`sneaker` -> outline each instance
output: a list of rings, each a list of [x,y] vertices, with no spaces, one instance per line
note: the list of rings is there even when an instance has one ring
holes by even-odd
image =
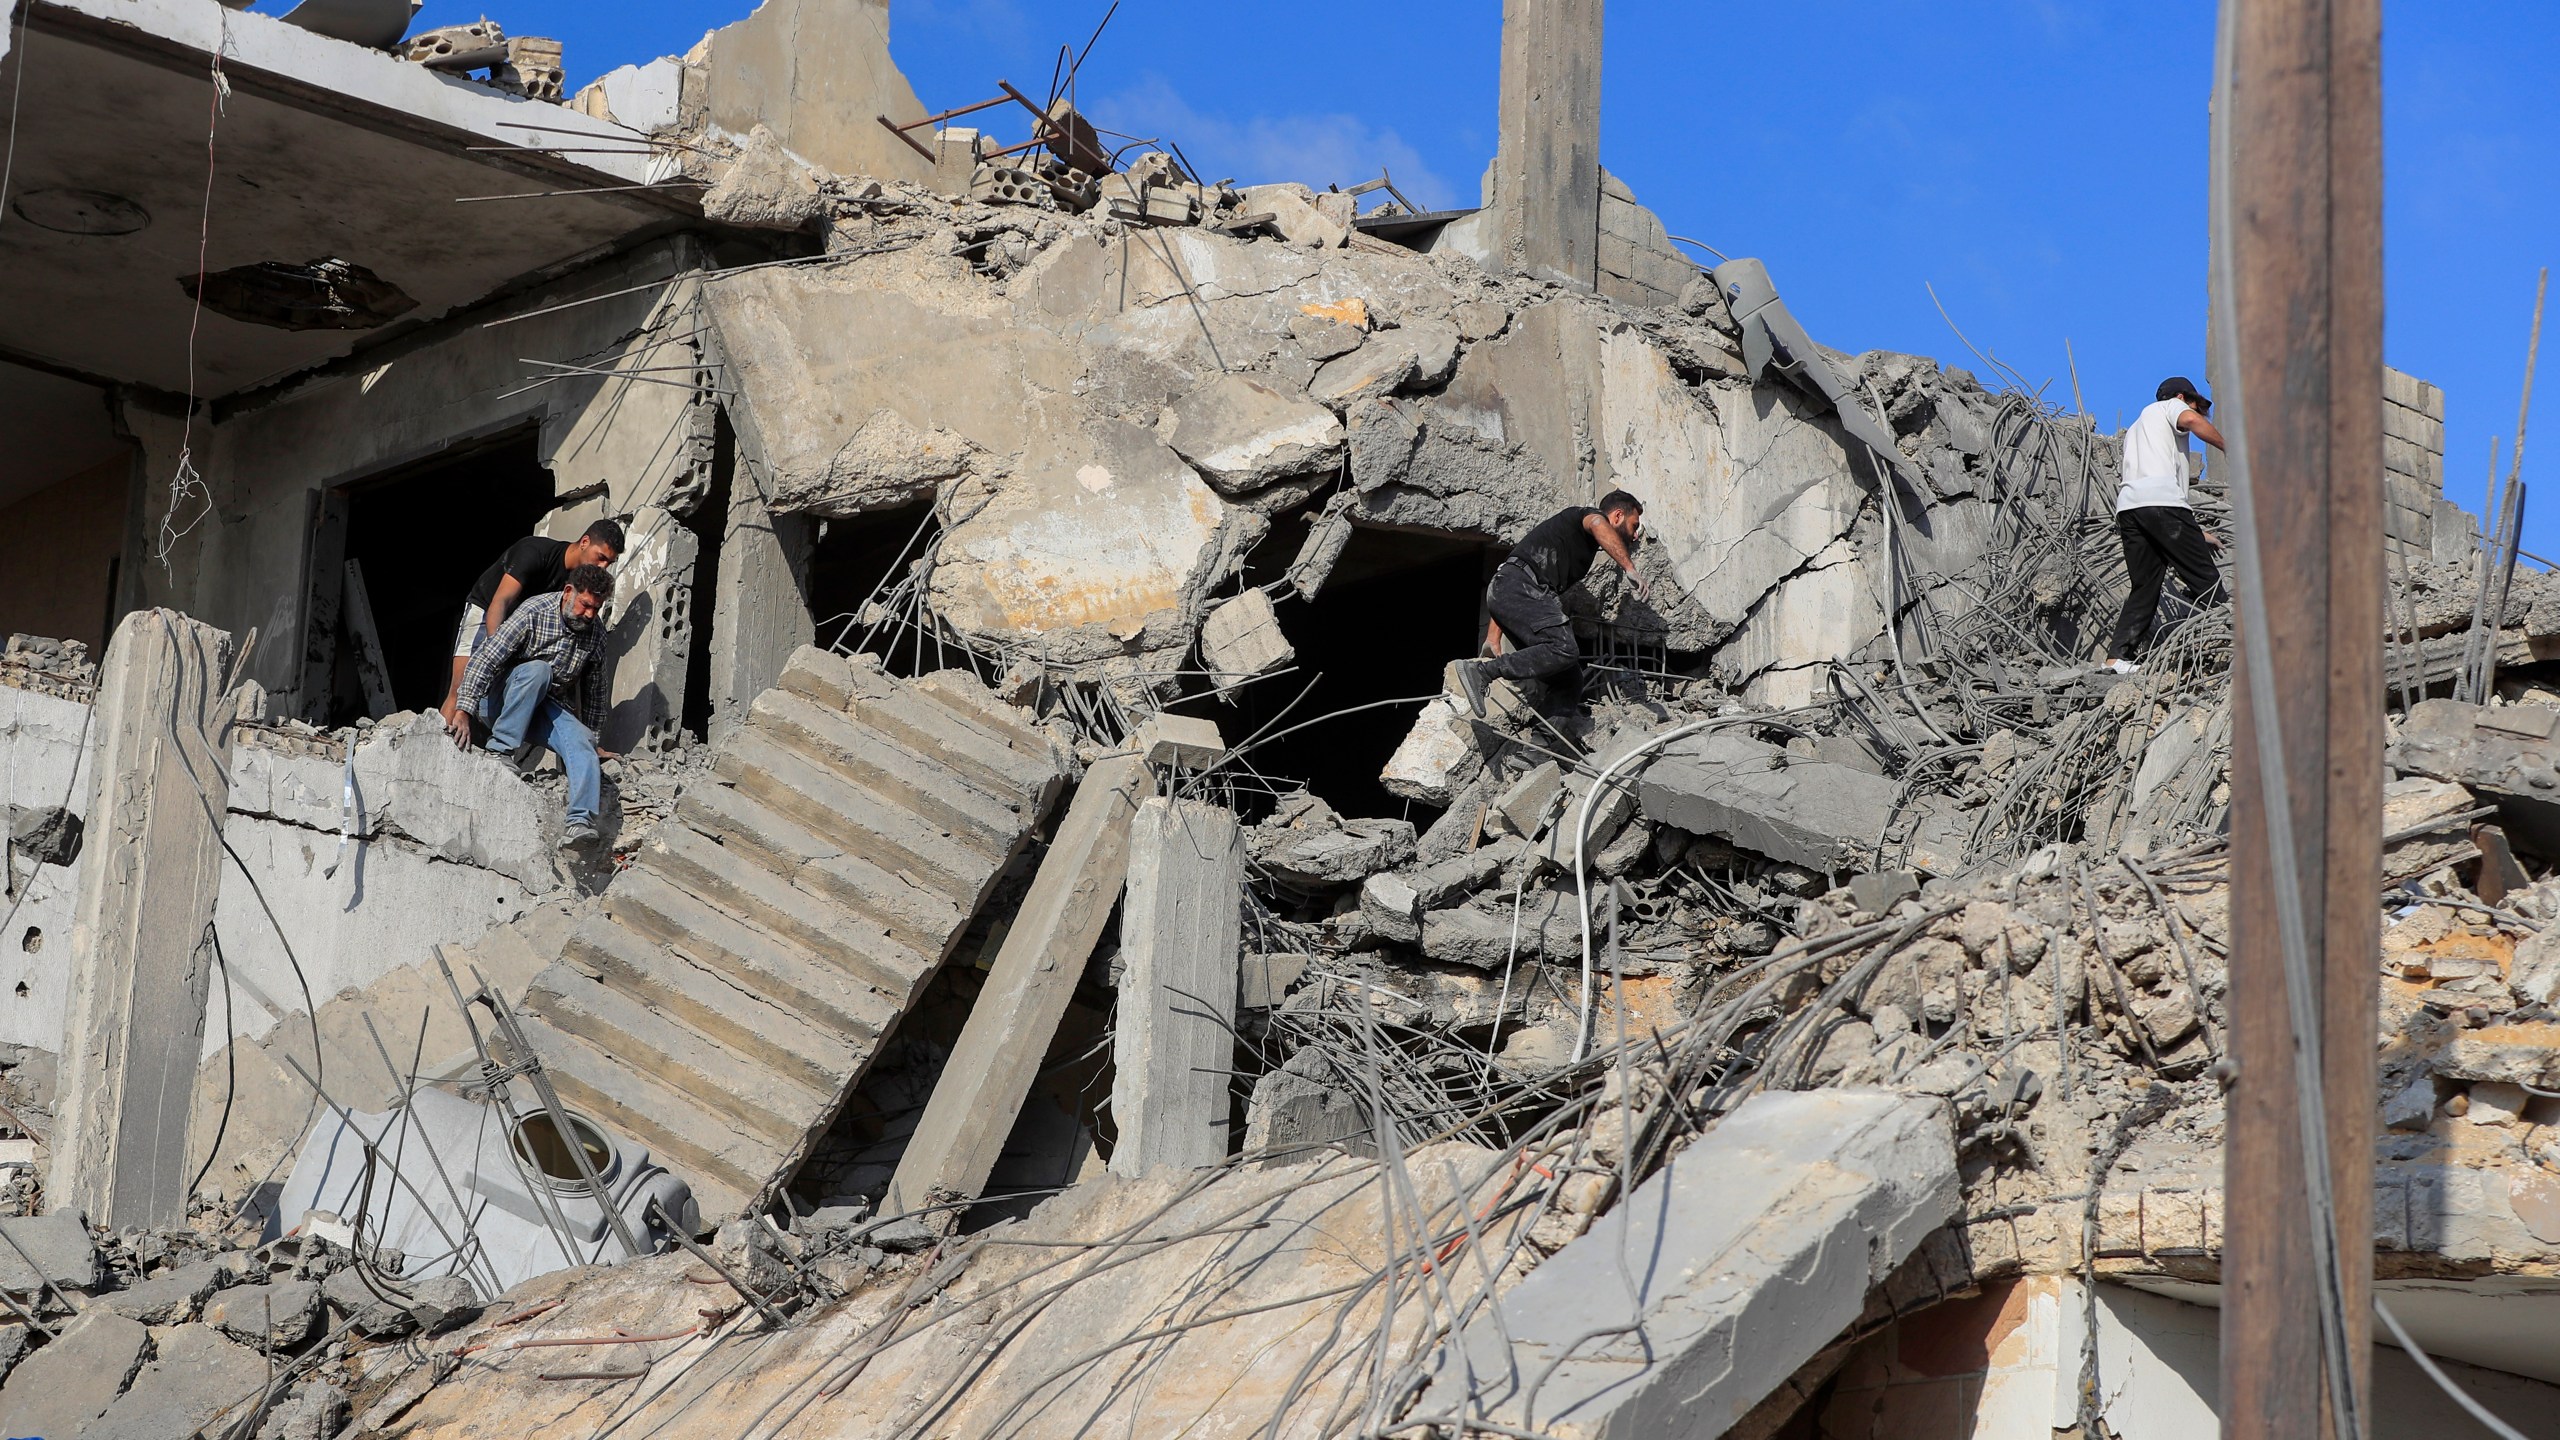
[[[600,832],[591,824],[580,823],[567,826],[562,835],[561,848],[584,848],[593,844],[600,838]]]
[[[2126,659],[2116,659],[2108,662],[2104,668],[2120,675],[2130,675],[2139,673],[2141,666],[2136,662]]]
[[[1487,715],[1487,679],[1482,661],[1459,661],[1454,668],[1459,687],[1473,715],[1480,719]]]

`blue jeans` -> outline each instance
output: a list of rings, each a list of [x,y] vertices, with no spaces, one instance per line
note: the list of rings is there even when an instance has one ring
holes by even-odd
[[[568,782],[567,824],[594,824],[601,802],[601,773],[595,735],[548,694],[554,677],[550,664],[540,661],[525,661],[509,669],[503,681],[503,691],[487,743],[489,749],[505,755],[530,742],[548,747],[560,760]]]

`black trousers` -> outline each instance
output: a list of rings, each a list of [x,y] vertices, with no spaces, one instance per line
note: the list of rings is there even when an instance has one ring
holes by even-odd
[[[1516,681],[1534,679],[1546,681],[1552,703],[1569,704],[1581,698],[1582,656],[1560,595],[1542,586],[1524,564],[1506,562],[1497,568],[1486,590],[1486,605],[1502,630],[1510,649],[1487,662],[1487,673]]]
[[[2118,513],[2116,519],[2131,585],[2113,632],[2108,652],[2110,659],[2131,659],[2147,645],[2156,617],[2166,571],[2175,568],[2187,599],[2200,606],[2220,599],[2221,583],[2212,548],[2187,508],[2174,506],[2136,508]]]

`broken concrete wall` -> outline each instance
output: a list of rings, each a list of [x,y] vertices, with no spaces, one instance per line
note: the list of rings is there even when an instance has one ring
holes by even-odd
[[[341,806],[346,763],[337,745],[245,730],[238,745],[225,836],[241,864],[226,866],[215,916],[232,982],[229,1024],[219,1009],[208,1016],[204,1051],[210,1056],[232,1035],[254,1038],[344,989],[368,985],[394,967],[416,961],[436,944],[469,942],[565,887],[554,855],[561,818],[557,800],[522,781],[513,766],[483,751],[460,752],[430,714],[398,727],[375,727],[353,748],[356,806],[351,826]]]
[[[759,124],[769,126],[794,155],[824,170],[888,179],[922,180],[933,176],[934,167],[878,124],[878,115],[906,124],[927,114],[890,55],[890,0],[765,0],[749,17],[711,32],[686,61],[701,73],[701,97],[713,128],[741,141]],[[636,94],[627,102],[636,113],[643,109]]]
[[[1792,703],[1811,695],[1821,667],[1877,639],[1883,628],[1885,521],[1876,486],[1831,419],[1780,387],[1750,387],[1710,294],[1691,312],[1642,312],[1491,280],[1461,261],[1238,240],[1189,226],[1130,235],[1043,213],[1019,221],[1037,252],[1016,272],[991,279],[929,228],[822,270],[767,270],[706,286],[706,304],[736,396],[742,467],[782,513],[838,517],[936,497],[946,519],[929,590],[940,617],[970,639],[1070,667],[1186,649],[1215,584],[1233,573],[1276,515],[1307,503],[1340,463],[1349,471],[1354,522],[1510,540],[1557,508],[1623,486],[1648,499],[1655,606],[1631,609],[1609,579],[1594,581],[1600,613],[1683,651],[1715,651],[1721,672],[1755,702]],[[1983,482],[1938,428],[1926,398],[1904,406],[1913,451],[1946,477],[1909,543],[1933,571],[1960,571],[1987,538]],[[1952,404],[1991,408],[1969,379],[1902,356],[1879,359],[1888,380],[1975,397]]]
[[[512,315],[639,285],[636,292],[487,330],[476,312],[425,328],[358,357],[230,403],[187,435],[174,420],[128,403],[123,419],[144,441],[147,474],[160,478],[146,492],[145,534],[156,535],[169,517],[182,442],[204,484],[178,504],[168,567],[136,564],[148,598],[242,633],[259,632],[248,675],[268,690],[275,713],[301,714],[313,515],[318,494],[490,437],[530,426],[560,494],[605,486],[617,514],[648,504],[687,509],[709,484],[710,432],[697,393],[678,371],[624,380],[547,370],[530,359],[587,367],[690,365],[697,355],[676,296],[659,285],[703,263],[697,243],[681,238],[642,248],[521,296],[504,307]]]
[[[73,913],[83,866],[79,858],[68,868],[12,857],[8,897],[0,897],[0,913],[11,914],[5,931],[0,931],[0,1045],[21,1045],[58,1054],[67,1013]],[[89,704],[0,683],[0,836],[6,835],[10,815],[62,806],[86,819],[95,785],[90,770],[98,739],[91,729]]]

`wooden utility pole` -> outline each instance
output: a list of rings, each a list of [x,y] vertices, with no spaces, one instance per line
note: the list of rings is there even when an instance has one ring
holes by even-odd
[[[2369,1418],[2372,1148],[2374,1124],[2382,713],[2382,324],[2379,0],[2228,0],[2227,186],[2217,271],[2232,286],[2238,347],[2220,358],[2226,383],[2220,420],[2243,425],[2256,525],[2255,552],[2238,556],[2266,603],[2258,653],[2244,607],[2242,680],[2235,701],[2233,1047],[2238,1072],[2228,1108],[2221,1401],[2223,1434],[2236,1440],[2346,1440],[2333,1396]],[[2297,1042],[2316,1055],[2339,1276],[2334,1292],[2323,1273],[2305,1146]],[[2286,989],[2284,880],[2289,873],[2309,974],[2314,1033],[2297,1034]],[[2344,1355],[2347,1384],[2337,1387],[2323,1352]],[[2271,702],[2274,730],[2255,729]]]

